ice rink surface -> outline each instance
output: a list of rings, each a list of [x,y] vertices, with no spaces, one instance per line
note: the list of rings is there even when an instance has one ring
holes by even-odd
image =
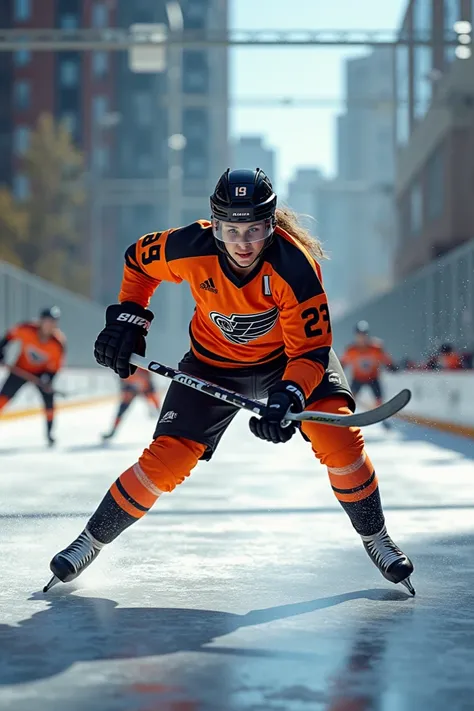
[[[416,599],[409,598],[404,588],[385,581],[368,558],[329,487],[325,470],[314,460],[307,444],[297,436],[286,446],[260,443],[248,433],[246,414],[238,417],[211,463],[201,464],[178,490],[159,501],[153,511],[110,546],[74,585],[58,585],[46,596],[39,592],[49,577],[49,558],[77,535],[112,481],[138,457],[155,427],[141,403],[136,403],[115,442],[103,448],[98,435],[110,426],[114,404],[62,412],[58,418],[58,447],[52,452],[43,446],[43,423],[39,417],[0,424],[0,710],[23,711],[447,711],[474,709],[474,442],[399,423],[390,434],[377,426],[366,429],[367,448],[378,472],[390,535],[414,559]]]

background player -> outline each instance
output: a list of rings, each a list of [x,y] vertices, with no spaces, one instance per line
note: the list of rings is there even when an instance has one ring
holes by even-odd
[[[142,395],[146,400],[150,408],[150,414],[156,417],[159,413],[160,407],[160,401],[154,385],[151,373],[139,369],[127,379],[120,379],[121,400],[113,426],[110,432],[103,435],[102,438],[105,441],[111,439],[115,434],[121,422],[124,415],[137,395]]]
[[[38,321],[22,323],[13,327],[8,331],[0,342],[0,363],[4,361],[4,349],[9,342],[18,342],[20,346],[20,352],[14,365],[9,367],[10,373],[4,383],[0,392],[0,412],[10,401],[25,383],[30,382],[34,383],[41,394],[44,404],[47,425],[46,429],[47,441],[50,446],[54,444],[52,433],[54,418],[54,392],[52,386],[53,380],[63,364],[65,355],[66,341],[64,334],[58,329],[58,323],[60,316],[60,309],[56,306],[41,310]]]
[[[292,424],[286,427],[285,418],[290,408],[297,412],[307,408],[348,415],[355,405],[341,367],[332,349],[331,322],[318,259],[324,257],[321,245],[302,228],[293,213],[276,208],[277,198],[268,177],[259,169],[227,171],[220,179],[211,198],[212,222],[201,220],[184,227],[146,235],[128,248],[119,304],[108,306],[105,327],[95,342],[95,359],[125,379],[136,369],[128,363],[133,352],[145,353],[145,338],[154,315],[147,308],[152,295],[161,281],[188,282],[197,305],[190,326],[191,350],[181,361],[180,369],[251,397],[269,397],[263,418],[250,418],[250,431],[257,437],[273,443],[286,443],[298,429]],[[45,590],[57,582],[73,580],[94,560],[102,548],[145,515],[163,492],[170,492],[185,480],[200,459],[209,460],[238,408],[174,381],[169,387],[152,442],[136,463],[116,479],[79,537],[51,559],[52,577]],[[365,450],[361,430],[302,423],[301,431],[321,463],[327,466],[332,489],[350,519],[373,563],[390,582],[403,584],[414,594],[409,578],[414,566],[387,534],[375,470]]]
[[[389,354],[384,350],[382,342],[378,339],[370,337],[368,321],[359,321],[355,328],[355,342],[348,346],[341,359],[342,366],[352,368],[351,391],[356,398],[361,389],[366,386],[372,390],[377,406],[383,402],[383,392],[380,377],[380,369],[384,366],[391,370],[395,371],[396,369]],[[385,420],[381,423],[388,429],[391,425]]]

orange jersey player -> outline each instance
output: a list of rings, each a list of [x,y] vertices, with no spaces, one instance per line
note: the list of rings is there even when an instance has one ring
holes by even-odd
[[[369,336],[369,324],[365,321],[359,321],[355,327],[356,341],[348,346],[341,359],[343,366],[352,369],[351,389],[355,398],[363,387],[368,386],[373,392],[377,405],[382,404],[383,394],[380,379],[380,372],[383,367],[395,370],[392,360],[383,347],[382,342]],[[384,427],[389,428],[389,422],[383,421]]]
[[[159,413],[160,401],[153,382],[151,373],[137,368],[136,372],[125,379],[121,379],[120,383],[121,389],[121,399],[117,413],[111,431],[101,436],[104,441],[109,440],[114,436],[121,422],[124,415],[137,395],[142,395],[146,400],[152,409],[151,411],[155,417]]]
[[[284,422],[287,411],[316,410],[349,415],[355,404],[339,361],[333,351],[330,315],[318,259],[323,256],[321,245],[301,226],[293,212],[279,207],[269,178],[260,170],[228,170],[220,178],[211,199],[212,222],[200,220],[188,226],[147,234],[127,249],[124,275],[118,304],[107,307],[106,325],[94,344],[97,362],[110,367],[124,379],[135,369],[129,363],[132,353],[145,354],[145,338],[154,315],[147,307],[161,281],[188,282],[197,305],[190,326],[190,350],[179,364],[182,370],[251,397],[268,398],[263,417],[249,419],[251,434],[273,443],[286,443],[299,429]],[[214,399],[199,391],[172,381],[152,441],[135,464],[119,475],[77,539],[53,558],[50,565],[53,576],[45,590],[60,580],[67,583],[77,577],[104,547],[146,514],[163,492],[170,492],[183,482],[200,460],[209,460],[238,409],[225,401]],[[332,489],[351,521],[373,563],[389,581],[404,584],[414,593],[409,578],[414,566],[387,534],[375,470],[366,452],[361,430],[302,423],[301,432],[316,456],[327,468]]]
[[[54,444],[52,433],[54,418],[54,393],[52,387],[53,380],[63,364],[65,354],[66,340],[63,333],[57,328],[60,315],[59,307],[54,306],[41,311],[38,321],[22,323],[11,328],[0,342],[0,363],[4,357],[4,348],[10,342],[14,341],[20,343],[20,352],[15,363],[10,369],[10,374],[4,383],[0,392],[0,412],[26,382],[31,381],[37,386],[44,403],[47,425],[47,439],[50,446]]]

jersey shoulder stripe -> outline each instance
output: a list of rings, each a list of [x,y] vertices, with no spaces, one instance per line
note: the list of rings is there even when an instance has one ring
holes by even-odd
[[[172,230],[168,235],[165,246],[165,257],[167,262],[183,259],[206,256],[216,256],[218,252],[212,232],[212,227],[210,222],[203,220],[199,220],[189,225]]]
[[[314,266],[306,254],[295,244],[284,236],[277,227],[273,242],[265,253],[264,260],[271,265],[274,270],[291,288],[298,303],[302,303],[325,292]]]

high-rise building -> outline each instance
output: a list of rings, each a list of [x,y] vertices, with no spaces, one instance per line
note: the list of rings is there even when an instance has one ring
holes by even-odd
[[[320,169],[307,167],[298,169],[293,179],[289,182],[286,200],[288,206],[300,215],[307,215],[314,219],[318,212],[317,201],[319,192],[317,192],[323,179]]]
[[[40,114],[47,113],[66,122],[76,144],[89,154],[92,143],[93,115],[99,116],[113,106],[114,86],[114,70],[110,54],[99,52],[33,52],[25,48],[13,53],[0,53],[0,180],[12,187],[17,198],[21,200],[27,196],[29,187],[21,169],[21,158],[27,148],[30,134]],[[29,0],[4,0],[0,5],[0,27],[13,29],[51,27],[73,30],[79,27],[106,27],[115,24],[115,0],[44,0],[40,3]],[[108,162],[111,151],[110,136],[105,139],[97,159],[101,165]]]
[[[432,40],[428,46],[400,45],[396,47],[396,103],[395,108],[397,160],[396,190],[398,219],[398,232],[396,266],[397,277],[402,278],[458,245],[473,238],[474,206],[472,199],[472,175],[474,171],[474,59],[457,59],[456,47],[446,45],[443,41],[444,36],[455,39],[454,24],[460,20],[474,21],[474,4],[469,0],[410,0],[401,25],[400,35],[406,39],[423,36]]]
[[[339,314],[391,287],[393,282],[393,257],[395,245],[393,113],[393,62],[391,49],[379,48],[365,56],[346,62],[346,112],[337,119],[337,176],[334,180],[321,182],[318,192],[317,220],[321,237],[332,259],[325,269],[327,288]]]
[[[260,136],[243,136],[233,142],[231,149],[231,168],[249,169],[260,168],[270,177],[274,186],[275,190],[279,190],[276,181],[276,166],[275,151],[269,148],[264,145],[264,139]]]

